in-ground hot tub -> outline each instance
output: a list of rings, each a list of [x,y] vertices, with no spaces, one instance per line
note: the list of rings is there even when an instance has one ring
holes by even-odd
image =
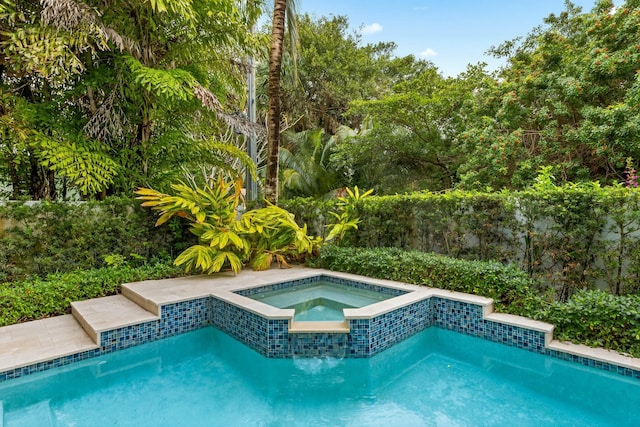
[[[373,279],[367,280],[352,280],[341,274],[334,275],[325,273],[289,281],[259,285],[216,293],[214,301],[213,324],[268,357],[369,357],[432,325],[432,302],[426,288],[422,289],[394,282]]]
[[[345,321],[344,309],[360,308],[386,300],[405,292],[370,286],[362,287],[338,283],[330,279],[324,278],[311,283],[295,284],[289,287],[277,289],[258,289],[256,293],[248,295],[251,299],[279,308],[296,310],[292,321]]]

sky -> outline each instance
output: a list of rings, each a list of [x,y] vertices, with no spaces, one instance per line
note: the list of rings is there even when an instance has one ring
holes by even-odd
[[[444,76],[455,76],[464,71],[469,63],[487,62],[489,70],[498,69],[504,62],[484,54],[489,48],[520,36],[524,37],[535,27],[543,24],[543,19],[552,13],[558,14],[564,10],[564,0],[350,0],[298,0],[298,12],[317,16],[343,15],[348,17],[351,30],[360,32],[363,44],[394,41],[397,45],[396,56],[412,55],[432,61]],[[596,0],[571,0],[575,5],[581,6],[586,13],[594,7]]]

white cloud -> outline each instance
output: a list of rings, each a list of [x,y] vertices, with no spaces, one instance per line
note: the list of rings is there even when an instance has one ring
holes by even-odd
[[[366,25],[361,28],[361,34],[365,35],[370,34],[372,34],[380,32],[383,30],[383,26],[378,23],[374,23],[372,24]]]
[[[428,48],[420,52],[419,56],[424,57],[424,58],[437,56],[438,54],[436,51],[430,48]]]

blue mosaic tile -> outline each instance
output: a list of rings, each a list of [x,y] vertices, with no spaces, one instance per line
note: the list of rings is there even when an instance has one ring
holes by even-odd
[[[291,357],[328,357],[341,358],[346,357],[346,353],[348,346],[348,335],[344,333],[297,333],[289,335],[289,341],[291,349]]]
[[[277,328],[273,328],[270,333],[269,326],[269,320],[243,309],[223,301],[216,299],[213,303],[213,310],[212,317],[214,326],[234,337],[246,345],[252,348],[265,356],[269,355],[270,340],[282,344],[283,338],[276,335]]]
[[[551,357],[570,362],[606,371],[620,375],[637,379],[640,379],[640,370],[636,370],[629,368],[591,359],[586,357],[562,352],[555,350],[546,349],[544,354]]]
[[[285,289],[290,287],[304,285],[314,283],[321,281],[325,281],[337,284],[349,286],[360,289],[370,290],[387,295],[398,296],[409,292],[407,291],[373,284],[358,282],[352,280],[340,278],[332,276],[322,275],[307,278],[277,283],[254,288],[237,291],[234,292],[237,294],[248,297],[261,293]]]
[[[287,281],[276,283],[254,288],[236,291],[234,292],[237,294],[248,297],[257,294],[264,292],[274,291],[288,288],[293,286],[302,285],[319,282],[323,276],[319,275],[312,277]]]
[[[35,364],[2,372],[0,372],[0,382],[18,378],[27,375],[67,365],[99,356],[102,354],[101,349],[96,349],[58,358],[43,362],[39,362]]]
[[[159,333],[162,338],[179,334],[208,326],[212,324],[211,320],[212,312],[210,309],[210,297],[207,297],[161,306],[161,317],[159,327]]]
[[[350,319],[350,328],[349,339],[350,347],[347,354],[351,357],[370,357],[415,334],[432,325],[433,321],[432,305],[429,298],[409,305],[370,319]]]
[[[107,353],[120,350],[157,340],[161,337],[159,330],[159,321],[156,320],[136,325],[129,326],[107,331],[101,333],[100,338],[100,346],[103,353]]]
[[[434,325],[441,328],[489,340],[495,342],[543,354],[545,350],[545,333],[515,326],[504,324],[483,319],[482,312],[482,306],[439,298],[434,298]]]

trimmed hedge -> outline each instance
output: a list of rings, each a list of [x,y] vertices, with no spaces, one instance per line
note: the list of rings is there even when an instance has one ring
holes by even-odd
[[[36,278],[28,280],[0,284],[0,326],[5,326],[16,323],[70,313],[70,302],[118,294],[122,284],[136,281],[184,276],[183,269],[167,263],[157,263],[134,267],[127,266],[111,267],[68,273],[49,274],[46,278]]]
[[[0,282],[20,280],[33,275],[43,276],[53,273],[106,267],[105,257],[115,255],[139,264],[157,258],[174,258],[179,251],[192,244],[196,238],[186,231],[187,224],[177,220],[159,228],[153,227],[157,217],[154,212],[140,207],[140,202],[126,198],[110,198],[104,201],[72,202],[49,202],[43,201],[31,204],[20,202],[10,202],[0,205]]]
[[[553,303],[545,309],[536,314],[536,318],[553,324],[557,327],[554,332],[555,339],[566,340],[594,347],[602,347],[630,354],[635,357],[640,357],[640,295],[615,296],[602,291],[594,290],[590,291],[580,290],[566,303]]]
[[[324,246],[320,253],[319,266],[328,269],[414,284],[480,295],[494,299],[495,310],[515,314],[524,314],[530,312],[529,304],[540,304],[533,289],[535,283],[525,273],[514,267],[495,262],[467,261],[419,251],[406,251],[396,248],[361,248],[330,246]]]
[[[603,347],[640,358],[640,295],[616,296],[597,290],[580,290],[565,303],[557,301],[552,303],[538,292],[539,284],[528,278],[526,274],[517,268],[494,262],[466,261],[435,254],[416,251],[405,251],[395,248],[363,248],[324,246],[315,266],[339,271],[474,294],[493,298],[496,311],[525,316],[550,323],[555,325],[554,337],[559,340],[575,342],[594,347]]]

